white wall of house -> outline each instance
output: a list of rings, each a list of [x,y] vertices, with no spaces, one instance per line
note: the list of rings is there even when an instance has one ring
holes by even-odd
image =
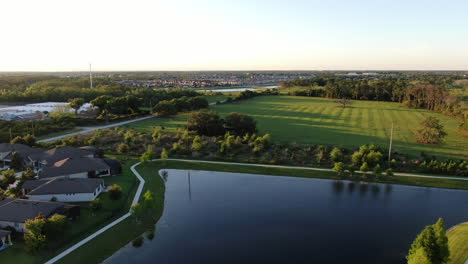
[[[0,221],[0,228],[13,227],[18,232],[25,232],[24,225],[24,223],[9,222],[5,221]]]
[[[56,198],[58,202],[89,202],[96,198],[103,190],[103,186],[99,186],[95,191],[94,193],[80,193],[62,194],[58,194],[36,195],[27,195],[30,200],[50,201],[54,196]]]

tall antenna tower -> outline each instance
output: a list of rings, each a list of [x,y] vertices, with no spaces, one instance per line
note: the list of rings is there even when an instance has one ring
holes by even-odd
[[[91,62],[89,65],[89,71],[90,85],[91,90],[93,87],[92,72]]]

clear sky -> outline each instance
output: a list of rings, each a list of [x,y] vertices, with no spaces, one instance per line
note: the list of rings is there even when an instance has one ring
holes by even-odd
[[[86,70],[90,62],[95,70],[338,70],[383,70],[387,69],[400,70],[468,70],[468,0],[286,0],[282,1],[268,0],[169,0],[165,1],[155,0],[5,0],[0,2],[0,71],[59,71]]]

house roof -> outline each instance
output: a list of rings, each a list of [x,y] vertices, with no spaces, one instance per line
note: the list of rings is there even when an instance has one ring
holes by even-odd
[[[50,202],[30,200],[18,199],[6,198],[0,202],[0,221],[23,223],[27,220],[32,219],[41,214],[45,217],[48,217],[55,213],[59,210],[65,207],[65,203],[54,202]]]
[[[110,168],[116,170],[116,169],[120,170],[121,169],[121,165],[119,161],[117,159],[109,158],[104,158],[103,160],[106,164],[110,166]]]
[[[101,159],[84,157],[78,158],[66,158],[62,160],[57,161],[52,166],[44,168],[39,175],[40,178],[46,178],[55,177],[73,174],[85,172],[110,169],[109,165]]]
[[[12,152],[16,152],[19,153],[22,158],[25,159],[29,156],[33,156],[41,153],[45,150],[41,148],[32,148],[26,145],[20,144],[19,144],[0,143],[0,159],[4,159],[8,157],[9,157]]]
[[[68,146],[61,146],[63,147],[58,147],[45,151],[41,154],[40,159],[46,161],[48,165],[49,164],[52,164],[57,162],[58,161],[68,158],[77,158],[89,156],[92,156],[93,154],[92,152],[78,148],[76,148]]]
[[[95,192],[98,186],[104,184],[104,181],[101,179],[92,178],[79,179],[57,178],[49,180],[33,180],[24,182],[23,188],[36,184],[40,184],[37,187],[33,188],[29,195],[46,195],[57,194],[80,193],[91,193]]]
[[[33,190],[42,185],[50,181],[50,179],[39,179],[37,180],[28,180],[24,181],[23,185],[21,187],[22,189],[29,190]]]

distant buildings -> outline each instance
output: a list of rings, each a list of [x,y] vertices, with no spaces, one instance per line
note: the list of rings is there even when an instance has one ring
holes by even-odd
[[[47,113],[53,112],[59,108],[62,111],[70,112],[70,113],[75,111],[69,107],[69,103],[59,102],[45,102],[41,103],[38,103],[16,106],[0,108],[0,119],[9,121],[16,120],[34,120],[43,119],[47,118]],[[86,102],[78,111],[78,113],[84,113],[89,112],[94,109],[92,105]]]

